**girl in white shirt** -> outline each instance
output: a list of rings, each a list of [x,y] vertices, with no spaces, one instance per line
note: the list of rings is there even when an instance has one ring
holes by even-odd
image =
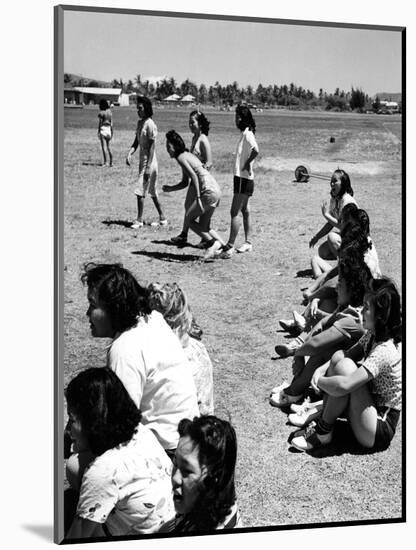
[[[244,105],[238,105],[236,109],[235,120],[236,126],[241,132],[240,140],[237,145],[234,175],[234,193],[231,208],[231,223],[229,239],[227,243],[222,249],[221,258],[226,259],[231,258],[235,250],[235,241],[239,232],[240,222],[239,214],[242,213],[245,236],[245,242],[236,251],[242,253],[252,251],[252,244],[250,240],[251,226],[249,199],[252,195],[254,190],[254,183],[253,162],[259,153],[259,149],[255,137],[256,124],[249,108]]]

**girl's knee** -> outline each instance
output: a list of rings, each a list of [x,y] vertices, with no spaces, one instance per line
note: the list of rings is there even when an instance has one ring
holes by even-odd
[[[330,367],[332,368],[337,365],[337,363],[343,359],[344,357],[344,352],[341,350],[337,351],[332,355],[330,362]]]
[[[346,375],[350,374],[356,370],[357,366],[354,361],[353,361],[349,358],[343,357],[338,360],[336,364],[333,365],[332,370],[334,375]]]

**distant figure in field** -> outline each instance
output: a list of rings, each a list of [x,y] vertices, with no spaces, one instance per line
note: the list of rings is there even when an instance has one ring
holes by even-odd
[[[254,176],[252,163],[259,153],[259,149],[254,134],[255,134],[256,124],[249,108],[244,105],[238,105],[235,114],[235,122],[237,127],[241,132],[241,136],[237,145],[234,175],[234,193],[231,208],[231,225],[229,238],[227,243],[223,248],[220,257],[224,259],[230,259],[235,250],[235,243],[239,230],[240,223],[239,216],[240,212],[242,213],[245,236],[245,242],[236,251],[242,253],[252,251],[252,245],[250,239],[251,226],[250,215],[249,199],[252,195],[254,190]]]
[[[326,201],[324,201],[321,208],[322,214],[326,220],[326,224],[322,227],[310,241],[309,245],[312,249],[320,239],[327,235],[327,240],[321,244],[318,250],[318,254],[312,258],[311,263],[314,278],[319,277],[323,272],[327,270],[327,263],[321,260],[336,260],[338,251],[341,245],[340,226],[340,219],[341,213],[346,204],[353,203],[358,204],[352,195],[354,195],[349,176],[344,170],[336,169],[332,175],[330,182],[330,200],[329,207]]]
[[[98,124],[98,136],[100,141],[103,157],[103,166],[113,166],[113,158],[111,149],[110,142],[113,136],[113,128],[112,113],[108,103],[105,99],[101,99],[99,103]],[[108,155],[108,163],[107,161],[106,148]]]
[[[175,130],[170,130],[166,135],[166,143],[168,154],[177,161],[182,170],[182,180],[178,184],[170,186],[165,184],[162,191],[167,192],[175,191],[186,188],[189,184],[193,187],[194,193],[194,199],[186,212],[185,217],[186,222],[193,231],[202,239],[207,240],[208,246],[204,256],[204,260],[208,260],[214,257],[217,251],[225,244],[217,232],[210,227],[212,217],[216,208],[220,202],[221,192],[219,186],[215,179],[203,165],[197,156],[187,151],[182,137]]]
[[[158,198],[157,187],[158,167],[155,149],[157,134],[157,127],[152,118],[153,114],[152,102],[146,97],[139,96],[137,99],[137,112],[139,118],[134,141],[128,153],[126,160],[126,164],[130,167],[132,154],[140,147],[138,182],[135,191],[137,198],[137,218],[133,223],[131,227],[134,229],[138,229],[144,226],[143,220],[144,200],[147,194],[151,196],[159,216],[159,222],[155,222],[151,225],[167,225],[167,221],[164,215]]]
[[[211,146],[208,137],[210,122],[202,112],[195,110],[190,113],[189,120],[189,127],[193,135],[190,151],[200,160],[204,168],[209,171],[212,166],[212,157]],[[186,244],[189,228],[189,224],[186,217],[186,212],[195,199],[195,190],[192,185],[188,185],[187,195],[185,199],[185,214],[182,231],[178,236],[172,238],[171,242],[179,245]],[[201,248],[206,248],[207,241],[202,240],[198,246]]]

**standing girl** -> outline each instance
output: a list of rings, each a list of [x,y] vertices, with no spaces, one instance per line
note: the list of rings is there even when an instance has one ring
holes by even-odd
[[[235,250],[235,241],[237,237],[240,225],[239,214],[242,213],[245,236],[245,242],[236,251],[242,253],[252,251],[252,245],[250,239],[251,228],[250,215],[250,208],[248,202],[253,193],[254,187],[254,175],[252,165],[253,161],[257,156],[259,152],[258,146],[254,135],[256,127],[253,117],[249,108],[244,105],[238,105],[236,109],[235,122],[237,127],[242,133],[237,146],[234,176],[234,193],[231,208],[231,225],[228,243],[224,246],[220,257],[226,259],[230,259]]]
[[[316,370],[312,380],[312,386],[326,393],[322,414],[317,421],[309,425],[306,429],[296,432],[291,439],[291,445],[303,451],[308,451],[330,443],[332,439],[333,429],[336,419],[346,410],[353,433],[361,446],[374,450],[383,450],[388,447],[394,435],[400,414],[402,393],[401,382],[401,353],[399,344],[401,340],[401,317],[400,296],[393,282],[387,277],[371,280],[364,302],[363,317],[364,327],[367,331],[358,343],[345,352],[339,351],[332,356],[330,363]]]
[[[195,110],[190,113],[189,122],[189,127],[193,135],[190,152],[194,154],[201,162],[204,168],[209,171],[212,166],[212,157],[211,146],[208,137],[210,123],[204,114]],[[171,242],[179,245],[186,244],[188,235],[189,225],[185,215],[181,232],[178,236],[171,238]],[[189,184],[185,201],[185,214],[189,208],[195,199],[195,191],[193,186]],[[201,241],[199,247],[204,248],[207,241]]]
[[[181,182],[173,186],[165,185],[162,188],[164,192],[176,191],[184,188],[189,185],[193,187],[194,199],[185,214],[185,221],[194,232],[207,242],[208,247],[204,256],[205,260],[213,258],[216,253],[225,243],[218,234],[214,230],[210,228],[211,219],[215,210],[219,203],[221,194],[219,186],[216,181],[195,155],[186,150],[184,142],[180,135],[172,129],[166,134],[167,146],[167,150],[171,158],[175,158],[182,169],[182,178]]]
[[[113,130],[112,113],[107,101],[105,99],[101,99],[99,103],[100,113],[99,111],[98,118],[99,121],[98,126],[98,136],[100,141],[103,157],[103,166],[112,166],[113,162],[112,151],[111,152],[110,142],[113,136]],[[107,149],[109,159],[109,163],[107,163],[107,158],[105,149]]]
[[[157,134],[157,127],[152,118],[153,112],[151,101],[146,97],[139,96],[137,99],[137,112],[139,118],[134,141],[128,153],[126,160],[127,165],[131,166],[131,157],[139,146],[140,150],[138,182],[135,192],[137,199],[137,218],[131,226],[134,230],[143,227],[143,218],[144,200],[148,192],[151,197],[159,215],[159,220],[158,225],[167,225],[167,221],[163,213],[159,200],[157,190],[157,185],[158,167],[155,149]]]

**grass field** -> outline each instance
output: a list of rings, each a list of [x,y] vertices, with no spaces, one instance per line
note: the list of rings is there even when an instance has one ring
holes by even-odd
[[[125,156],[133,140],[137,119],[135,109],[115,108],[114,168],[102,168],[97,133],[97,108],[65,109],[64,217],[65,263],[65,383],[81,368],[104,365],[108,340],[93,339],[88,332],[86,293],[79,280],[82,265],[87,261],[122,262],[143,283],[177,281],[188,295],[194,313],[204,332],[203,339],[213,361],[216,415],[230,418],[236,428],[239,446],[237,488],[240,507],[245,526],[287,525],[402,517],[401,421],[391,446],[386,452],[371,454],[360,452],[340,422],[334,443],[317,456],[288,451],[287,439],[292,430],[286,423],[286,415],[268,404],[269,389],[291,376],[291,359],[276,360],[273,346],[284,337],[277,332],[279,318],[286,318],[292,309],[300,309],[301,290],[309,281],[296,273],[309,268],[309,239],[324,224],[319,205],[329,194],[329,182],[316,179],[304,184],[293,182],[295,166],[305,162],[314,171],[329,175],[338,166],[349,172],[358,204],[368,211],[382,271],[395,279],[401,289],[402,182],[401,177],[401,118],[389,116],[268,111],[255,114],[260,155],[255,165],[256,187],[252,200],[253,253],[205,264],[199,261],[202,252],[191,246],[181,249],[168,245],[168,239],[179,232],[183,215],[184,191],[159,196],[169,221],[168,227],[134,231],[127,226],[135,215],[134,183],[139,155],[135,155],[132,169],[125,165]],[[233,154],[238,137],[233,114],[214,111],[207,113],[211,122],[210,140],[213,148],[214,174],[224,193],[212,225],[226,238],[229,230],[229,208],[231,203]],[[154,118],[159,130],[158,149],[159,185],[178,183],[180,175],[176,162],[166,155],[164,133],[176,128],[190,144],[187,109],[156,110]],[[157,219],[150,198],[145,203],[145,220]],[[237,244],[244,240],[241,230]],[[194,245],[200,240],[191,234]]]

